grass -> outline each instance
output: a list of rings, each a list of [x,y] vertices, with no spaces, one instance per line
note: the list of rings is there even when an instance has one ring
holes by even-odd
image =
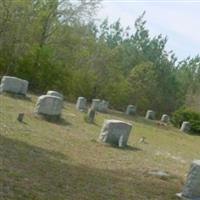
[[[95,124],[89,124],[84,121],[84,114],[75,110],[75,104],[65,103],[62,117],[62,121],[55,123],[46,121],[39,117],[33,116],[33,111],[37,96],[31,95],[31,101],[0,95],[0,200],[7,200],[106,200],[130,200],[177,200],[175,193],[180,192],[191,161],[199,158],[200,137],[191,135],[183,134],[176,129],[170,126],[166,127],[158,126],[153,122],[147,121],[140,117],[129,117],[120,112],[110,111],[109,114],[103,114],[97,113]],[[133,127],[128,144],[128,148],[122,149],[115,148],[108,145],[103,145],[96,142],[104,119],[119,119],[133,123]],[[160,170],[167,171],[171,176],[166,179],[147,175],[149,170]],[[25,116],[24,123],[20,123],[16,119],[19,112],[24,112]],[[142,136],[146,137],[146,143],[137,143]]]

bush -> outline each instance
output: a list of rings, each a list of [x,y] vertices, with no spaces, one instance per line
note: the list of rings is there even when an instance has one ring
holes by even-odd
[[[179,109],[173,113],[171,121],[176,127],[180,127],[183,121],[189,121],[191,124],[191,130],[192,132],[200,134],[200,113],[194,111],[189,108],[184,108],[186,107]]]

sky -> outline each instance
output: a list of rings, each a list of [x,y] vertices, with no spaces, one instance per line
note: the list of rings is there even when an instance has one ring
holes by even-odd
[[[194,56],[200,53],[200,0],[192,0],[188,1],[184,0],[146,0],[103,0],[102,7],[98,13],[98,18],[103,19],[108,17],[109,21],[111,22],[115,21],[120,18],[121,22],[124,27],[130,26],[134,31],[134,20],[146,10],[145,20],[147,21],[147,25],[146,25],[150,32],[150,35],[153,36],[160,34],[168,37],[168,40],[166,48],[168,50],[173,50],[177,56],[179,60],[183,59],[189,56]]]

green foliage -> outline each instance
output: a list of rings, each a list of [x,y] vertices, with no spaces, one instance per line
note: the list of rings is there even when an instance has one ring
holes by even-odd
[[[75,3],[69,0],[62,0],[48,1],[34,0],[10,1],[2,0],[0,3],[0,75],[12,75],[29,80],[31,90],[36,92],[43,93],[49,89],[58,90],[64,94],[70,100],[74,100],[79,96],[85,96],[89,101],[93,98],[99,98],[108,100],[113,108],[123,111],[128,104],[138,105],[138,112],[143,112],[147,109],[152,108],[158,113],[171,113],[179,107],[186,104],[195,108],[198,108],[200,85],[199,72],[200,60],[199,56],[192,58],[188,58],[178,63],[174,52],[167,52],[165,48],[167,41],[167,36],[158,35],[150,38],[149,31],[146,27],[145,12],[135,20],[135,33],[129,27],[123,28],[119,18],[116,22],[110,23],[106,18],[98,27],[94,19],[94,15],[100,4],[99,0],[79,1]]]
[[[183,121],[189,121],[191,124],[191,130],[195,133],[196,133],[200,134],[200,113],[194,111],[189,108],[185,108],[185,107],[179,109],[173,113],[172,118],[171,120],[174,125],[178,127],[180,127]]]

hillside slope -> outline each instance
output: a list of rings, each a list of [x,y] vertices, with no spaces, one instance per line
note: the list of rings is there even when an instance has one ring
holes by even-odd
[[[200,137],[183,134],[173,127],[160,127],[153,122],[149,122],[140,117],[128,117],[121,113],[114,111],[110,111],[109,114],[97,114],[95,124],[87,124],[84,120],[84,113],[76,112],[74,104],[65,103],[62,119],[59,123],[48,122],[40,118],[33,115],[33,111],[37,96],[31,95],[32,102],[7,96],[0,95],[0,187],[0,199],[5,200],[17,199],[22,200],[106,200],[119,200],[123,199],[130,200],[176,200],[175,193],[180,191],[189,166],[192,160],[199,158]],[[133,123],[133,129],[126,149],[120,149],[100,144],[96,142],[104,119],[110,119],[112,118],[127,121]],[[171,176],[165,179],[149,176],[147,172],[151,170],[160,170],[167,171]],[[25,118],[24,123],[19,123],[16,119],[18,112],[25,112]],[[146,144],[137,142],[142,136],[146,137]]]

